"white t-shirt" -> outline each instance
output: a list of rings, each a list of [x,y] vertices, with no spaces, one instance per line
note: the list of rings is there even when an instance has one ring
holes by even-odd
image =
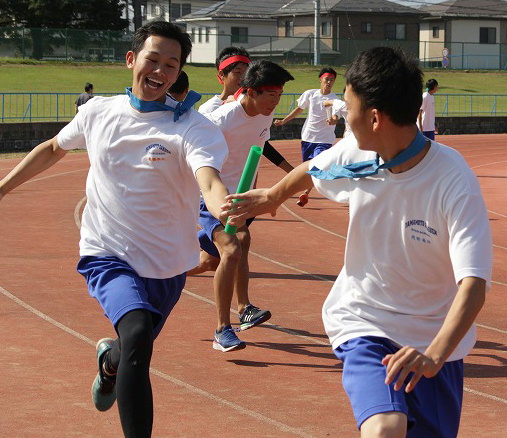
[[[331,109],[332,107],[332,114],[343,118],[345,123],[345,128],[344,132],[343,137],[345,137],[351,134],[352,134],[352,132],[346,118],[348,111],[346,107],[346,103],[343,101],[339,99],[334,99],[333,102]]]
[[[319,89],[312,89],[304,92],[297,101],[298,107],[304,109],[308,108],[308,114],[302,129],[301,137],[302,141],[314,143],[325,143],[332,144],[336,141],[335,130],[335,125],[329,125],[327,122],[328,115],[324,106],[324,101],[338,98],[333,92],[327,95],[323,95]]]
[[[423,95],[423,99],[421,107],[422,113],[422,131],[435,131],[435,100],[433,95],[426,91]]]
[[[229,154],[227,159],[222,168],[221,175],[222,180],[231,193],[235,193],[245,164],[252,145],[263,148],[265,141],[269,140],[270,129],[273,119],[273,114],[266,116],[260,114],[255,116],[249,116],[242,107],[241,102],[236,101],[225,104],[206,116],[220,128],[225,137],[229,150]]]
[[[420,163],[406,172],[393,174],[387,170],[381,170],[378,175],[361,179],[313,180],[319,193],[333,200],[340,199],[340,192],[347,192],[349,197],[350,219],[343,267],[323,306],[323,322],[334,349],[351,338],[363,336],[378,336],[387,338],[400,346],[409,345],[421,352],[425,351],[441,327],[457,291],[457,283],[465,277],[473,276],[485,279],[490,289],[492,265],[492,241],[487,212],[477,179],[458,151],[432,141],[430,150]],[[343,140],[341,147],[333,147],[311,160],[310,166],[326,169],[333,163],[346,164],[342,157],[355,154],[347,148],[358,149],[352,136],[351,141]],[[475,343],[475,325],[468,332],[448,359],[450,361],[463,358]]]
[[[199,106],[198,110],[201,114],[205,115],[212,112],[223,104],[223,100],[221,99],[219,95],[216,95],[211,98]]]
[[[220,170],[227,155],[225,140],[220,130],[195,110],[191,110],[174,123],[172,112],[138,112],[130,106],[127,95],[106,98],[97,96],[82,107],[76,117],[58,133],[58,145],[64,149],[87,148],[90,166],[86,184],[87,203],[82,218],[80,252],[81,256],[116,256],[125,261],[143,278],[169,278],[182,273],[198,264],[199,246],[196,235],[196,225],[198,221],[200,192],[194,173],[201,167],[208,166]]]

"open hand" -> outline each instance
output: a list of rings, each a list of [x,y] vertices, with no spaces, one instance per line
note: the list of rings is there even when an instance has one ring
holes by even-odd
[[[386,355],[382,361],[382,364],[386,365],[387,376],[385,382],[388,385],[395,381],[394,389],[397,391],[401,389],[409,373],[414,372],[405,389],[406,393],[412,391],[419,380],[423,376],[430,378],[435,376],[443,365],[423,354],[411,347],[405,346],[394,354]]]

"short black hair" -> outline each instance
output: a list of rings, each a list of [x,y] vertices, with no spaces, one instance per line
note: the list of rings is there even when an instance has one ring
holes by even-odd
[[[170,94],[171,93],[175,93],[180,94],[185,92],[189,87],[189,82],[188,75],[183,71],[181,71],[177,79],[169,89]]]
[[[429,79],[426,83],[426,87],[429,91],[433,90],[437,85],[438,87],[438,83],[436,79]]]
[[[241,83],[241,87],[246,88],[258,89],[258,88],[269,85],[282,86],[289,80],[294,80],[294,77],[285,69],[272,61],[264,60],[258,60],[250,63]]]
[[[184,66],[187,58],[191,51],[192,47],[190,36],[177,25],[163,21],[154,21],[146,23],[135,32],[132,43],[132,50],[136,56],[142,49],[147,38],[154,35],[176,40],[180,43],[181,49],[180,69]]]
[[[329,67],[325,67],[321,69],[319,73],[319,78],[326,73],[328,73],[332,74],[336,77],[337,77],[337,73],[333,68]]]
[[[89,83],[86,83],[84,88],[85,92],[88,92],[94,89],[93,84]]]
[[[229,46],[221,50],[221,51],[216,59],[215,65],[218,71],[221,63],[227,59],[233,56],[244,56],[250,58],[250,55],[246,49],[242,47]],[[224,75],[227,76],[236,66],[239,62],[235,62],[222,69]]]
[[[355,94],[360,98],[363,109],[375,108],[387,114],[394,124],[402,126],[416,123],[422,101],[421,91],[422,87],[422,72],[416,59],[403,52],[400,48],[380,47],[374,47],[359,54],[348,67],[345,73],[346,84],[351,86]]]

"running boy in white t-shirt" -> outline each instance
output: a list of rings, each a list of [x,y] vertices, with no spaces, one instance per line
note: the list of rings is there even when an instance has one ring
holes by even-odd
[[[206,116],[220,128],[226,139],[229,150],[229,154],[221,172],[221,179],[231,192],[236,191],[242,172],[252,145],[263,146],[269,138],[269,131],[272,124],[274,111],[280,100],[284,84],[294,78],[284,68],[272,62],[263,60],[251,63],[242,81],[243,92],[241,99],[221,106]],[[248,258],[250,242],[250,234],[247,225],[240,227],[235,235],[225,233],[223,225],[207,211],[207,205],[204,201],[201,205],[201,213],[199,223],[202,229],[200,238],[201,248],[208,253],[221,258],[214,277],[214,290],[218,316],[218,322],[213,344],[214,348],[225,352],[244,348],[246,344],[238,338],[231,326],[230,313],[233,291],[236,295],[240,317],[241,330],[245,330],[268,320],[271,315],[269,311],[259,309],[250,303],[248,292],[249,273]]]
[[[460,154],[455,150],[425,138],[416,126],[421,100],[422,73],[416,61],[395,48],[378,47],[360,53],[347,69],[345,99],[348,110],[348,120],[354,135],[342,140],[339,145],[302,164],[270,189],[260,189],[227,198],[245,200],[235,204],[230,223],[240,214],[246,217],[276,210],[284,200],[313,183],[320,193],[332,200],[348,199],[350,210],[349,226],[343,267],[323,306],[323,321],[336,355],[343,363],[343,386],[350,400],[361,437],[457,438],[463,394],[463,359],[474,346],[476,336],[474,321],[483,305],[486,291],[491,285],[492,257],[492,239],[486,208],[477,179]],[[370,151],[371,161],[360,165],[350,158]]]
[[[186,271],[197,264],[199,249],[194,226],[198,220],[200,192],[214,215],[218,216],[227,189],[220,179],[219,172],[227,155],[227,147],[221,131],[211,122],[191,108],[195,100],[185,101],[180,105],[165,93],[176,80],[191,49],[191,38],[177,26],[166,22],[150,22],[136,31],[131,49],[126,56],[126,62],[133,75],[132,88],[127,90],[127,95],[104,98],[98,96],[83,106],[73,120],[52,139],[42,143],[26,156],[0,183],[0,199],[14,188],[55,164],[71,149],[86,148],[91,162],[86,185],[87,204],[83,212],[78,270],[86,279],[90,295],[98,300],[119,335],[117,339],[102,338],[96,345],[98,372],[92,386],[93,403],[98,410],[106,412],[118,398],[118,409],[125,437],[151,437],[153,418],[153,401],[149,370],[154,341],[179,298],[185,283]]]
[[[302,161],[306,161],[316,156],[323,151],[328,149],[332,146],[336,139],[335,132],[335,126],[328,123],[328,117],[326,109],[324,105],[324,101],[339,98],[331,91],[336,79],[336,71],[331,68],[327,67],[322,69],[319,73],[320,88],[305,91],[299,98],[297,107],[283,119],[274,121],[274,126],[280,126],[297,117],[308,107],[308,115],[303,126],[301,135]],[[302,207],[308,203],[309,195],[311,189],[307,189],[300,196],[297,204]]]
[[[214,96],[199,107],[199,112],[205,115],[211,113],[225,103],[230,102],[235,100],[235,96],[239,89],[241,82],[250,62],[250,54],[242,47],[231,46],[223,49],[219,54],[215,63],[217,70],[217,77],[219,81],[223,86],[222,94]],[[293,168],[277,150],[268,142],[266,142],[263,149],[263,155],[274,164],[286,172],[290,172]]]
[[[205,115],[211,113],[227,102],[233,102],[237,98],[241,99],[243,95],[239,95],[241,82],[250,62],[250,56],[245,48],[232,46],[223,49],[219,54],[216,60],[217,76],[219,81],[223,86],[222,94],[214,96],[199,107],[199,112]],[[187,272],[189,276],[196,275],[208,271],[215,271],[218,266],[220,260],[218,254],[214,250],[212,255],[201,249],[200,256],[199,265]],[[263,155],[270,161],[278,167],[288,173],[293,169],[293,166],[273,147],[269,141],[265,141],[263,149]],[[206,239],[205,231],[199,232],[199,240]]]

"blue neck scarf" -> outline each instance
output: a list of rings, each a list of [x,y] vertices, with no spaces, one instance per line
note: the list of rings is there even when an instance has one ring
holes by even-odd
[[[377,153],[376,159],[362,162],[340,165],[335,164],[331,165],[329,170],[321,170],[316,167],[314,167],[307,173],[318,179],[327,180],[331,180],[343,178],[361,178],[377,174],[380,169],[388,168],[392,168],[404,163],[414,157],[422,151],[428,140],[419,130],[414,139],[407,148],[402,151],[391,160],[379,166],[380,157]]]
[[[183,102],[179,102],[175,107],[170,106],[160,102],[154,101],[144,101],[133,95],[131,87],[126,88],[126,92],[129,97],[130,103],[132,107],[141,112],[166,111],[170,111],[174,112],[174,122],[178,121],[180,116],[187,112],[197,102],[201,99],[202,95],[192,90],[189,91]]]

